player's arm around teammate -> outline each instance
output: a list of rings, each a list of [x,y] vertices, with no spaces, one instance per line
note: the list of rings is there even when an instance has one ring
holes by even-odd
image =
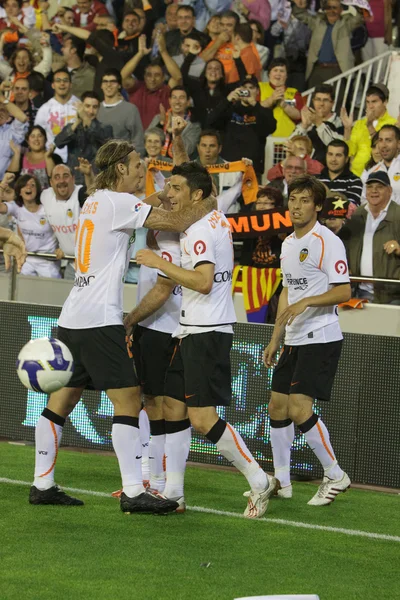
[[[206,295],[210,293],[213,283],[215,265],[210,263],[200,265],[195,267],[194,271],[190,271],[166,261],[151,250],[147,249],[137,251],[136,260],[138,264],[143,264],[151,268],[158,269],[162,271],[165,275],[176,283],[190,289]]]

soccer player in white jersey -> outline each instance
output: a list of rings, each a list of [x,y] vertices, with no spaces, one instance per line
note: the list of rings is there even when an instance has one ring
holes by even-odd
[[[127,316],[124,322],[128,335],[133,327],[133,351],[137,373],[144,393],[144,403],[149,419],[151,436],[149,446],[150,488],[162,493],[165,485],[164,454],[168,455],[166,444],[175,430],[173,425],[164,419],[163,409],[165,376],[173,354],[175,343],[172,333],[176,330],[179,320],[182,293],[181,288],[161,272],[142,265],[139,272],[138,288],[138,304]],[[161,258],[180,266],[180,251],[179,234],[168,232],[148,232],[148,246],[154,249]],[[185,444],[181,444],[182,461],[186,462],[188,456],[191,436],[190,431],[190,424],[186,424],[187,436]]]
[[[183,231],[210,211],[215,204],[214,198],[208,198],[203,205],[194,206],[177,213],[168,212],[141,202],[134,195],[141,185],[144,175],[139,155],[127,141],[110,140],[99,151],[95,160],[99,173],[80,214],[76,239],[76,272],[75,283],[64,305],[59,319],[58,338],[70,348],[74,359],[74,372],[68,386],[52,394],[36,426],[35,476],[29,498],[30,504],[83,505],[82,501],[68,496],[54,483],[54,469],[65,419],[80,400],[83,390],[88,386],[106,392],[114,406],[112,441],[120,467],[123,489],[120,500],[121,510],[125,512],[144,512],[161,513],[173,511],[178,507],[178,503],[144,491],[141,467],[141,446],[138,423],[138,418],[141,405],[140,389],[128,352],[123,324],[123,282],[130,256],[129,247],[133,241],[136,228],[143,226],[159,230]],[[155,195],[147,200],[159,205],[159,198]]]
[[[339,466],[325,425],[313,410],[313,399],[329,401],[342,346],[342,333],[339,325],[337,305],[348,300],[351,293],[346,254],[342,241],[332,232],[317,221],[327,195],[324,185],[312,176],[305,175],[295,179],[288,187],[288,207],[295,232],[284,240],[281,252],[281,265],[283,281],[283,290],[280,297],[276,322],[271,341],[264,352],[264,364],[270,368],[274,363],[284,333],[285,337],[283,351],[273,373],[271,399],[269,405],[271,443],[276,477],[282,486],[277,494],[287,499],[293,495],[290,479],[290,456],[294,435],[294,423],[299,428],[324,468],[324,479],[317,492],[308,504],[316,506],[328,504],[333,501],[338,493],[343,492],[350,486],[350,478]]]
[[[244,515],[249,518],[261,517],[266,511],[269,499],[275,489],[275,479],[264,473],[249,451],[238,432],[229,423],[218,417],[216,406],[229,406],[231,399],[231,377],[230,352],[233,335],[232,324],[236,321],[231,292],[231,279],[233,267],[233,246],[229,223],[221,211],[214,210],[186,230],[181,236],[181,267],[165,260],[150,250],[140,250],[136,256],[138,263],[159,270],[182,287],[182,304],[180,314],[180,323],[175,335],[178,339],[172,361],[167,373],[165,385],[165,417],[177,425],[174,443],[167,451],[167,477],[164,495],[184,506],[184,498],[180,495],[183,488],[184,466],[179,459],[181,440],[185,440],[189,419],[193,427],[215,444],[222,455],[244,474],[250,485],[251,491]],[[173,168],[168,195],[173,211],[200,204],[211,193],[212,181],[206,169],[197,163],[189,162]]]

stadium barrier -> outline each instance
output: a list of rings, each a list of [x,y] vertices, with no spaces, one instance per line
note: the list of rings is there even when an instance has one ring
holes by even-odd
[[[346,333],[343,351],[330,403],[315,402],[314,411],[323,417],[330,431],[333,445],[341,464],[354,482],[400,488],[399,451],[398,432],[400,428],[400,385],[398,377],[400,354],[400,338]],[[22,386],[16,374],[15,362],[20,349],[30,339],[55,336],[60,307],[2,301],[0,305],[0,324],[1,338],[0,355],[2,370],[0,381],[0,437],[33,442],[35,425],[47,401],[47,395],[29,391]],[[219,409],[219,415],[233,424],[243,437],[253,454],[265,469],[272,471],[272,458],[267,407],[270,396],[272,369],[267,370],[262,364],[262,352],[271,339],[272,326],[242,323],[235,325],[235,336],[231,355],[233,396],[231,407]],[[105,393],[85,391],[81,401],[67,420],[62,439],[63,445],[111,451],[112,406]],[[297,431],[292,454],[292,472],[301,478],[322,477],[322,471],[312,451],[308,448],[304,436]],[[200,434],[193,433],[190,461],[219,465],[227,465],[210,442]]]

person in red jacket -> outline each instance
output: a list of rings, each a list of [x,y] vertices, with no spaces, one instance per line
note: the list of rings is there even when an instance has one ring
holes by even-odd
[[[75,20],[75,26],[80,27],[89,31],[94,31],[96,28],[94,21],[95,16],[105,15],[109,14],[104,4],[98,0],[77,0],[77,4],[73,8]]]

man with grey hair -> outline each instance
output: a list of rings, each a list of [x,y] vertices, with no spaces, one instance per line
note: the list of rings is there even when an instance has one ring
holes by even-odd
[[[285,207],[287,206],[288,196],[288,185],[297,177],[307,173],[307,164],[305,160],[300,157],[294,156],[289,156],[284,161],[282,165],[283,177],[275,179],[268,184],[271,187],[277,188],[283,194]]]

